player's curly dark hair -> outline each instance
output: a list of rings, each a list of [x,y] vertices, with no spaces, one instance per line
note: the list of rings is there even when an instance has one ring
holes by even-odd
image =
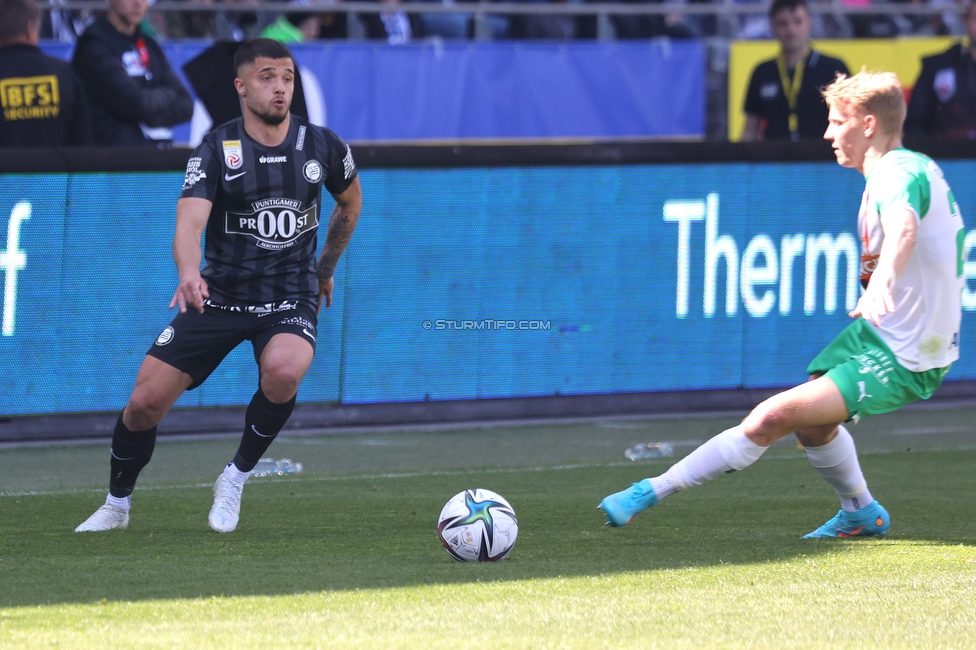
[[[258,38],[246,42],[239,47],[234,56],[234,63],[235,73],[239,74],[241,66],[253,63],[258,57],[273,59],[290,58],[294,64],[295,59],[288,47],[282,43],[276,40],[267,38]]]

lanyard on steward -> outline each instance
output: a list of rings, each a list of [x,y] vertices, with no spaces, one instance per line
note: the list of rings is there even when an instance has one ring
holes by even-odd
[[[795,141],[799,139],[798,128],[798,119],[796,111],[798,96],[802,83],[808,52],[805,52],[797,64],[791,81],[788,74],[785,56],[781,51],[777,58],[777,63],[780,80],[783,90],[788,102],[789,109],[788,126],[790,131],[791,139]]]

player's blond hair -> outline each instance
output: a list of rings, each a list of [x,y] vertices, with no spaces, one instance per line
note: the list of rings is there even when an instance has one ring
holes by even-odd
[[[836,80],[821,91],[828,105],[836,107],[843,113],[848,113],[851,109],[875,116],[880,131],[888,135],[900,135],[906,115],[906,104],[902,87],[896,75],[890,72],[869,71],[864,67],[860,72],[850,77],[840,73]]]

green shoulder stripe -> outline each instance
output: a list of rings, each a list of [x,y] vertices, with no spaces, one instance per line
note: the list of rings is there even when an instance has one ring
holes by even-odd
[[[926,156],[904,149],[898,149],[885,154],[871,174],[872,194],[878,214],[882,215],[890,208],[910,207],[917,213],[920,219],[924,218],[929,211],[931,199],[931,187],[928,168],[930,159]]]

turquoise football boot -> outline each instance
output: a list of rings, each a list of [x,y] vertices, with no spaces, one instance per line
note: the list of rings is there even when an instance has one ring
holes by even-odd
[[[883,536],[887,531],[890,525],[890,515],[876,500],[864,508],[852,513],[841,510],[837,514],[818,529],[804,536],[803,539],[826,538],[840,538],[860,536]]]
[[[607,518],[607,525],[616,527],[625,526],[635,515],[659,502],[648,478],[634,484],[628,489],[610,495],[603,499],[597,508],[604,510]]]

